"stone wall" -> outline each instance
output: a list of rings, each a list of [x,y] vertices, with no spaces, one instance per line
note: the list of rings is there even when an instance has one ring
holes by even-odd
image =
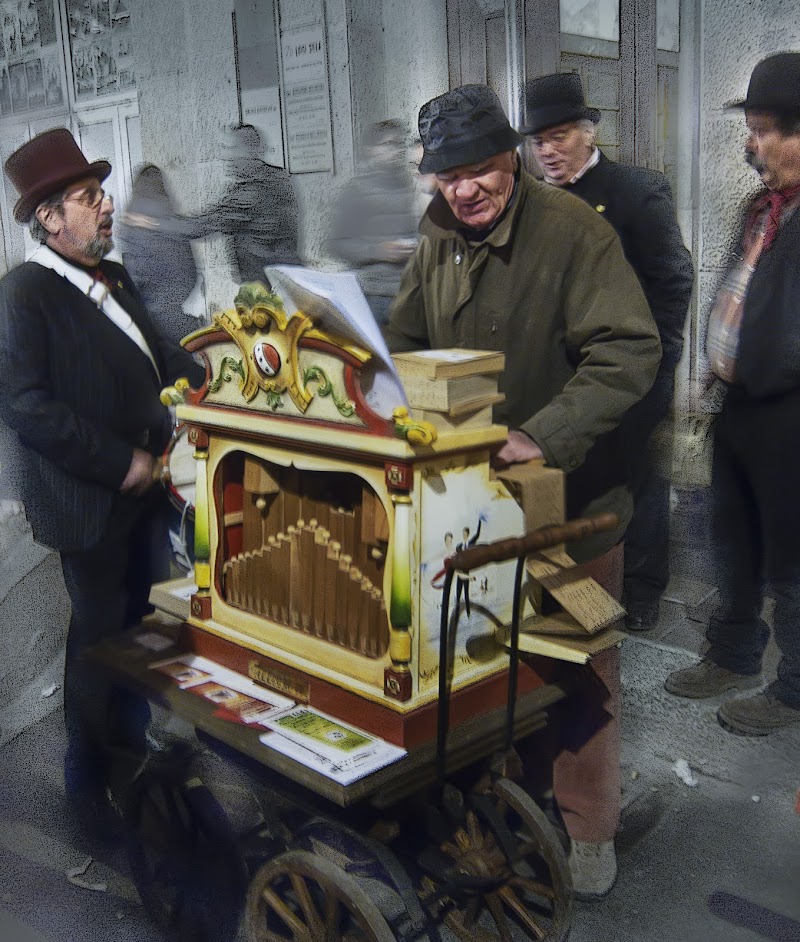
[[[334,171],[293,176],[301,211],[300,254],[309,265],[330,265],[325,246],[331,211],[338,192],[352,175],[357,158],[357,140],[363,127],[387,117],[402,117],[413,127],[420,104],[447,87],[447,56],[444,0],[413,0],[414,16],[406,5],[386,0],[326,0],[327,49],[333,136]],[[159,0],[141,0],[131,8],[139,61],[138,85],[144,159],[165,169],[181,209],[192,214],[214,202],[226,185],[219,147],[224,128],[236,122],[238,116],[230,7],[228,0],[180,0],[166,5]],[[216,238],[203,241],[198,250],[206,277],[209,310],[230,307],[236,289],[229,276],[224,240]]]
[[[752,69],[759,60],[774,52],[800,49],[800,19],[796,0],[703,0],[701,52],[699,142],[699,189],[697,205],[698,241],[698,295],[699,323],[695,339],[701,347],[708,308],[721,273],[727,263],[738,226],[742,204],[760,185],[756,175],[743,161],[743,150],[746,132],[742,111],[724,111],[724,104],[744,97]]]

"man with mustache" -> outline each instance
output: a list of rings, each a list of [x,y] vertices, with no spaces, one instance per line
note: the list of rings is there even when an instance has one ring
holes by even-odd
[[[171,432],[169,412],[159,401],[160,389],[181,375],[202,383],[204,373],[187,353],[158,336],[124,267],[103,258],[113,247],[113,201],[101,186],[112,170],[105,160],[89,163],[68,131],[58,127],[32,139],[7,158],[4,171],[21,196],[13,209],[16,222],[27,224],[39,247],[30,259],[12,270],[0,282],[0,416],[16,437],[23,499],[36,541],[59,551],[72,612],[66,647],[64,705],[67,740],[65,779],[67,794],[84,825],[94,830],[109,821],[105,787],[105,747],[111,744],[143,746],[147,706],[122,692],[111,692],[84,659],[84,649],[136,622],[146,611],[154,561],[151,526],[159,509],[159,460]]]
[[[797,485],[797,469],[800,464],[800,52],[785,52],[764,59],[753,69],[746,98],[729,106],[743,109],[747,126],[746,158],[760,176],[765,188],[748,204],[733,263],[718,291],[709,316],[706,348],[711,377],[721,382],[726,396],[714,426],[714,451],[712,477],[714,540],[721,605],[710,621],[707,632],[708,650],[698,665],[670,674],[665,688],[678,696],[702,699],[759,686],[763,653],[771,632],[761,616],[765,583],[769,583],[774,601],[773,634],[781,654],[776,680],[762,691],[723,703],[716,714],[723,728],[742,735],[758,736],[800,724],[800,490]]]
[[[406,269],[385,332],[391,351],[458,347],[504,351],[507,364],[499,385],[507,400],[496,409],[496,419],[510,427],[508,439],[495,457],[500,465],[539,459],[566,472],[567,508],[571,517],[607,510],[619,515],[619,529],[569,549],[578,561],[591,561],[590,573],[620,596],[622,577],[621,537],[633,509],[622,454],[586,466],[595,439],[616,427],[625,412],[647,392],[656,376],[661,350],[657,329],[638,281],[611,226],[583,202],[538,181],[522,170],[516,149],[522,138],[511,128],[497,96],[487,86],[469,85],[446,92],[421,107],[418,126],[424,150],[419,172],[436,174],[438,189],[420,225],[420,242]],[[553,774],[554,792],[571,839],[570,869],[577,892],[585,897],[600,897],[610,890],[617,874],[614,844],[620,809],[619,750],[619,651],[614,648],[597,656],[583,674],[584,688],[596,691],[609,720],[602,728],[587,729],[588,711],[569,730],[572,741],[556,758]]]

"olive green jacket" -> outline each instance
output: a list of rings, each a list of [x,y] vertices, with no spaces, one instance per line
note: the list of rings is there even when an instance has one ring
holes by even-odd
[[[592,473],[581,473],[581,493],[568,502],[570,513],[610,509],[620,513],[626,526],[632,506],[621,466],[617,467],[612,447],[601,447],[624,414],[651,386],[661,358],[660,337],[637,278],[625,259],[619,240],[611,226],[582,201],[521,171],[512,202],[501,222],[481,243],[468,243],[441,193],[436,195],[420,225],[421,242],[405,270],[385,334],[392,352],[424,348],[462,348],[503,350],[507,366],[499,384],[507,401],[496,409],[496,420],[526,432],[540,447],[548,464],[572,472],[594,454]]]

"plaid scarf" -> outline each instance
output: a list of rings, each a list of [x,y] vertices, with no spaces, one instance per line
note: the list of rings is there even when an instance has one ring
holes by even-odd
[[[753,203],[745,225],[742,254],[728,273],[717,292],[709,317],[707,333],[706,348],[710,368],[714,374],[727,383],[736,383],[736,363],[744,304],[749,286],[761,253],[769,250],[778,234],[782,218],[787,209],[794,211],[800,202],[800,184],[781,191],[770,191],[764,194]]]

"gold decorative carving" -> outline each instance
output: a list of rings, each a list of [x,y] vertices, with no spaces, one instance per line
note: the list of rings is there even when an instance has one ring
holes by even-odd
[[[242,354],[241,369],[241,391],[245,402],[251,402],[260,389],[265,393],[268,403],[273,410],[281,405],[281,395],[287,393],[298,410],[304,414],[316,395],[331,395],[339,412],[346,417],[352,413],[353,407],[346,396],[334,395],[331,382],[321,368],[313,366],[302,372],[299,360],[299,343],[301,338],[329,343],[363,364],[370,359],[371,354],[341,338],[316,329],[312,318],[300,312],[288,316],[279,296],[271,292],[261,282],[250,282],[242,285],[235,299],[235,308],[215,315],[213,319],[214,326],[224,331],[236,345]],[[317,382],[316,393],[306,383]],[[228,358],[229,366],[234,359]]]
[[[229,335],[243,355],[244,377],[241,392],[246,402],[250,402],[261,388],[267,395],[287,392],[300,412],[306,411],[313,397],[303,383],[298,362],[298,342],[301,336],[313,326],[312,319],[302,314],[287,317],[280,298],[257,281],[242,285],[235,299],[235,309],[223,312],[214,316],[214,323]]]
[[[408,410],[405,406],[398,406],[393,411],[392,416],[396,436],[404,439],[413,445],[429,445],[436,441],[438,436],[437,430],[432,423],[422,420],[415,420],[410,417]]]

